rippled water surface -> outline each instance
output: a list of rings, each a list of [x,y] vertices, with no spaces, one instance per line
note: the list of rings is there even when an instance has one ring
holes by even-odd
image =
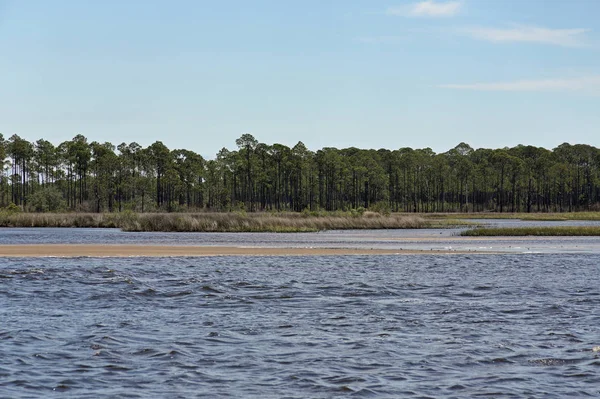
[[[189,398],[194,397],[329,398],[333,397],[530,398],[600,397],[600,353],[592,350],[600,344],[600,255],[523,255],[505,255],[293,257],[124,258],[107,259],[83,258],[0,259],[0,398],[72,397],[76,398],[125,397]]]
[[[596,237],[462,237],[457,235],[464,229],[415,229],[393,230],[344,230],[309,233],[197,233],[123,232],[117,229],[65,228],[0,228],[0,245],[7,244],[116,244],[214,246],[301,248],[319,248],[386,249],[453,252],[524,253],[577,253],[600,254],[600,239]],[[484,220],[488,225],[520,227],[518,226],[591,225],[600,226],[599,221],[568,221],[560,222],[505,220]]]

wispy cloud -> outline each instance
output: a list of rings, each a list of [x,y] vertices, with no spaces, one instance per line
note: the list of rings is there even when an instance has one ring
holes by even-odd
[[[499,43],[518,42],[524,42],[545,44],[569,47],[583,47],[587,46],[585,34],[591,30],[582,28],[572,29],[553,29],[531,26],[519,26],[509,29],[504,29],[480,27],[465,28],[460,31],[476,39]]]
[[[400,36],[364,36],[357,39],[358,43],[371,44],[378,44],[393,43],[397,43],[406,40],[406,37]]]
[[[559,79],[523,80],[508,82],[478,83],[466,84],[449,84],[439,85],[440,88],[460,90],[485,91],[523,92],[537,92],[560,91],[575,91],[600,93],[600,75],[582,77]]]
[[[462,1],[456,1],[438,2],[431,0],[426,0],[402,6],[392,7],[388,8],[387,13],[388,15],[392,15],[408,17],[451,17],[457,15],[460,11],[463,5]]]

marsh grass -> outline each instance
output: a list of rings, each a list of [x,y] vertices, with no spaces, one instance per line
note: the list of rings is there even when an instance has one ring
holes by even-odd
[[[428,228],[450,228],[465,227],[469,227],[480,226],[480,223],[474,222],[468,220],[454,219],[446,219],[444,218],[440,219],[428,218],[425,219]]]
[[[526,214],[521,218],[522,220],[543,221],[553,221],[576,220],[582,220],[595,221],[600,220],[600,212],[574,212],[572,213],[554,213],[542,214],[544,213],[536,214]]]
[[[117,227],[113,218],[108,218],[102,214],[74,213],[75,214],[47,213],[0,213],[0,226],[3,227]]]
[[[100,214],[96,213],[18,213],[0,212],[0,227],[59,227],[63,228],[67,227],[84,228],[119,228],[127,222],[136,218],[135,214],[129,212]]]
[[[100,228],[120,228],[125,231],[134,231],[225,232],[306,232],[326,230],[355,229],[402,229],[472,227],[478,225],[463,218],[495,218],[531,220],[600,220],[600,212],[593,212],[562,214],[434,214],[378,213],[369,211],[327,212],[260,212],[254,213],[238,212],[216,213],[207,212],[191,213],[146,213],[140,214],[127,211],[119,213],[31,213],[0,211],[0,227],[77,227]],[[514,235],[531,235],[528,231],[542,231],[554,228],[538,227],[539,228],[474,229],[469,231],[471,235],[485,235],[474,232],[492,230],[488,235],[505,235],[500,232],[514,230]],[[577,231],[585,231],[586,227],[564,227],[564,235],[598,235],[596,234],[581,234]],[[547,232],[533,235],[561,235]]]
[[[484,236],[600,236],[600,226],[551,226],[547,227],[526,227],[504,228],[478,228],[467,230],[461,233],[462,236],[469,236],[473,237]]]
[[[425,220],[417,216],[410,217],[395,215],[388,216],[365,212],[362,216],[358,216],[333,214],[320,216],[316,216],[293,213],[270,214],[266,213],[206,213],[184,214],[140,214],[134,219],[129,220],[120,227],[125,231],[200,232],[306,232],[326,230],[353,229],[391,229],[422,228],[426,226]]]
[[[420,215],[427,219],[511,219],[515,219],[535,221],[555,221],[578,220],[588,220],[592,221],[596,220],[600,220],[600,212],[577,212],[555,213],[503,213],[484,212],[480,213],[449,213],[439,214],[433,213]]]
[[[309,214],[303,213],[250,213],[240,212],[218,213],[150,213],[138,214],[130,212],[98,214],[94,213],[20,213],[0,212],[0,227],[77,227],[100,228],[120,228],[125,231],[197,232],[306,232],[326,230],[353,229],[393,229],[422,228],[430,226],[422,217],[413,215],[408,216],[395,214],[385,215],[372,212],[364,212],[360,214],[348,212],[340,212]]]

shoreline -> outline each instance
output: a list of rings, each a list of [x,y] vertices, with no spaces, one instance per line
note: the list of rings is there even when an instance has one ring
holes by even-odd
[[[490,254],[503,252],[436,250],[371,249],[349,248],[322,248],[304,247],[300,248],[278,247],[245,247],[223,246],[179,246],[157,245],[123,245],[113,244],[109,245],[97,244],[14,244],[12,245],[0,245],[0,258],[13,257],[35,258],[40,257],[197,257],[220,256],[330,256],[365,255],[403,255],[434,254],[439,255],[462,254]]]
[[[225,232],[232,233],[239,232],[304,233],[340,230],[359,230],[434,229],[486,227],[485,219],[538,220],[542,222],[555,220],[600,221],[600,212],[590,212],[557,214],[459,213],[455,214],[443,213],[380,213],[368,211],[358,212],[349,211],[319,212],[306,212],[296,213],[284,212],[193,212],[171,213],[135,213],[131,212],[109,213],[48,213],[0,212],[0,227],[5,228],[117,228],[124,232]],[[571,235],[575,235],[580,226],[573,226]]]

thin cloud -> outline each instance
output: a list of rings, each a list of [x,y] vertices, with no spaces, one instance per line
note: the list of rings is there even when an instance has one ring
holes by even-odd
[[[451,17],[457,15],[460,11],[463,5],[462,1],[458,1],[436,2],[432,0],[427,0],[414,3],[408,5],[388,8],[387,13],[389,15],[409,17]]]
[[[407,39],[406,37],[400,36],[363,36],[365,37],[360,37],[356,40],[360,43],[367,44],[376,44],[395,43],[400,42]]]
[[[575,78],[557,79],[529,80],[522,80],[510,82],[477,83],[469,84],[446,84],[438,86],[441,88],[459,90],[482,91],[522,92],[538,92],[561,91],[589,92],[600,93],[600,75]]]
[[[574,29],[553,29],[530,26],[519,26],[508,29],[503,29],[480,27],[467,28],[460,30],[475,39],[498,43],[521,42],[536,43],[569,47],[586,47],[585,34],[591,30],[587,29],[578,28]]]

